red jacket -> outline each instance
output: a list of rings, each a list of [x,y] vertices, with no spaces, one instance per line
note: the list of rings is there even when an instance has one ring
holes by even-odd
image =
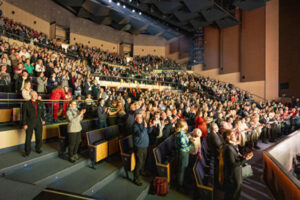
[[[55,88],[57,89],[53,89],[50,95],[50,99],[53,100],[57,100],[66,98],[65,97],[65,93],[63,89],[61,88]]]
[[[65,92],[64,100],[70,100],[71,102],[72,98],[72,93],[70,92]]]

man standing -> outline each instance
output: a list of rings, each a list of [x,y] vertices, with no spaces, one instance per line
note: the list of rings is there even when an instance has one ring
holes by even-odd
[[[107,127],[107,123],[108,109],[105,105],[105,100],[102,98],[100,98],[99,103],[98,110],[97,108],[98,118],[99,124],[99,128],[103,128]]]
[[[214,162],[214,183],[215,187],[220,187],[218,178],[219,174],[219,157],[221,145],[225,142],[224,141],[222,137],[219,133],[218,125],[215,123],[213,123],[211,127],[211,131],[209,135],[208,134],[208,139],[207,139],[209,151],[213,156]]]
[[[26,132],[25,147],[25,156],[29,156],[29,155],[31,151],[31,140],[33,132],[34,129],[35,131],[36,144],[35,149],[37,153],[42,153],[41,146],[42,148],[42,133],[43,127],[42,127],[45,122],[44,107],[41,102],[37,100],[38,96],[36,91],[32,91],[30,95],[31,95],[31,100],[30,100],[25,103],[24,104],[22,109],[23,113],[22,118],[23,123],[23,127]]]
[[[149,135],[148,135],[152,130],[152,128],[153,124],[150,124],[150,127],[148,127],[141,114],[136,114],[135,118],[135,122],[133,125],[133,134],[135,151],[136,161],[136,165],[134,173],[134,182],[136,185],[141,186],[142,184],[140,177],[141,171],[143,174],[145,167],[145,163],[147,156],[147,151],[149,144]]]

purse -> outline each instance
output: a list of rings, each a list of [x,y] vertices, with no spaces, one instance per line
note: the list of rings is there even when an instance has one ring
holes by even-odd
[[[242,175],[243,179],[253,176],[253,171],[251,165],[250,165],[246,163],[242,168]]]

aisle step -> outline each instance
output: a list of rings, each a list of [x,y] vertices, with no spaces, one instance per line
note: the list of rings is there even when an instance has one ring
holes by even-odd
[[[87,195],[89,196],[91,194],[95,191],[98,190],[111,181],[117,177],[119,173],[119,169],[121,166],[121,161],[120,156],[114,158],[110,161],[106,161],[100,164],[94,169],[87,166],[83,167],[69,175],[62,178],[54,182],[47,187],[57,189],[69,192]]]
[[[87,165],[87,160],[81,158],[80,160],[73,164],[66,160],[64,160],[58,157],[54,157],[44,160],[40,161],[40,162],[27,165],[21,168],[15,170],[6,175],[5,177],[9,179],[26,183],[29,183],[37,185],[47,185],[56,180],[68,175],[77,170]]]
[[[150,185],[147,181],[143,181],[143,185],[142,186],[138,186],[134,184],[134,183],[127,179],[119,176],[114,180],[107,184],[99,190],[94,192],[95,193],[89,196],[106,200],[140,200],[144,199],[147,195],[149,190]]]
[[[48,144],[44,144],[43,147],[43,151],[40,155],[35,152],[31,152],[30,156],[26,157],[23,157],[23,153],[22,150],[15,150],[13,151],[0,154],[0,174],[6,174],[19,168],[21,168],[27,165],[31,165],[38,162],[54,157],[58,155],[56,148],[56,143],[52,143]]]

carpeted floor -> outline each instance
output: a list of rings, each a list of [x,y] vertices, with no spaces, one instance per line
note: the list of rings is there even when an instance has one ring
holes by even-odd
[[[26,158],[22,157],[19,150],[4,153],[0,154],[0,171],[3,175],[0,179],[0,200],[15,199],[29,200],[34,197],[46,187],[94,197],[97,198],[121,200],[126,199],[130,200],[133,199],[159,200],[160,199],[184,200],[191,199],[186,195],[179,193],[172,189],[166,197],[148,194],[150,180],[145,179],[143,187],[138,187],[128,180],[120,176],[121,161],[120,156],[116,155],[113,159],[107,160],[100,164],[96,170],[89,168],[85,157],[73,165],[67,161],[57,157],[57,142],[43,145],[44,152],[40,155],[33,152],[31,156]],[[254,176],[244,180],[242,187],[241,200],[271,200],[273,198],[264,182],[262,178],[263,170],[263,162],[262,151],[272,144],[267,144],[259,143],[261,149],[254,152],[254,156],[249,162],[254,170]],[[216,191],[213,199],[223,199],[223,191]]]

